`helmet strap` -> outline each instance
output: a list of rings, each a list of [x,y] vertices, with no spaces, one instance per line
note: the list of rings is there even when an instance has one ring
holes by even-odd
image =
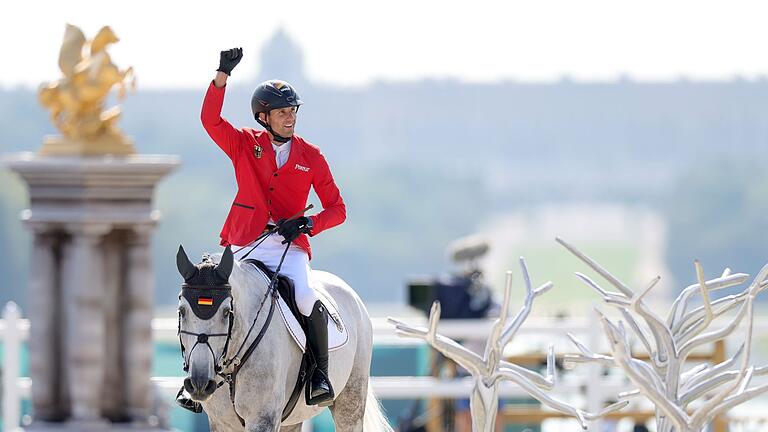
[[[265,128],[272,136],[274,141],[281,143],[286,143],[292,139],[289,137],[284,137],[275,133],[269,123],[261,120],[257,114],[255,118],[257,122]],[[268,121],[269,114],[270,113],[266,112],[265,115]]]

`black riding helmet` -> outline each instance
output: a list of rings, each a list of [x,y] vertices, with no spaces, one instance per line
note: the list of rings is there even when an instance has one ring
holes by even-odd
[[[300,107],[303,103],[293,87],[287,82],[280,80],[267,80],[258,85],[253,94],[251,104],[253,114],[256,121],[272,134],[275,140],[279,142],[288,142],[290,138],[277,135],[271,128],[267,122],[262,121],[259,117],[259,113],[266,113],[268,117],[270,110],[291,107]]]

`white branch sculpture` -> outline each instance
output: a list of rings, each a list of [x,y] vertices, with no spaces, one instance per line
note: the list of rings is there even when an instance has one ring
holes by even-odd
[[[397,334],[401,336],[422,339],[444,355],[468,370],[474,379],[474,384],[470,399],[470,407],[474,432],[493,432],[497,413],[499,384],[503,380],[508,380],[517,384],[533,397],[555,410],[575,417],[586,431],[588,421],[618,410],[627,405],[628,401],[619,402],[609,406],[596,414],[583,411],[551,397],[544,391],[553,389],[555,382],[555,358],[553,346],[549,345],[546,376],[503,360],[503,349],[510,342],[530,313],[535,298],[543,294],[554,286],[550,281],[534,290],[524,259],[520,257],[520,263],[524,277],[527,293],[524,305],[511,322],[508,315],[512,281],[512,272],[507,272],[506,283],[500,317],[495,322],[482,357],[451,339],[437,333],[437,327],[440,317],[440,305],[437,301],[433,304],[430,315],[428,328],[414,327],[389,317],[389,322],[395,325]]]
[[[764,266],[750,285],[740,293],[712,301],[710,295],[713,291],[741,284],[749,277],[745,274],[731,274],[727,268],[719,278],[706,281],[700,262],[695,262],[698,282],[684,289],[674,302],[665,321],[644,303],[643,299],[659,281],[658,276],[641,293],[636,293],[590,258],[558,237],[558,242],[614,286],[620,292],[608,292],[583,274],[577,273],[578,277],[601,295],[605,303],[618,309],[634,334],[649,354],[650,364],[632,357],[629,335],[621,320],[615,324],[599,311],[601,323],[609,342],[612,356],[597,355],[569,335],[582,354],[567,355],[566,360],[572,362],[595,362],[620,366],[638,389],[622,394],[623,399],[643,394],[656,406],[657,432],[701,432],[715,417],[748,400],[768,391],[768,385],[748,387],[753,376],[768,374],[768,368],[749,367],[752,338],[753,304],[756,295],[768,286],[768,265]],[[684,372],[683,368],[688,357],[695,348],[724,339],[734,332],[746,315],[748,322],[746,340],[734,356],[718,365],[701,365]],[[713,331],[706,331],[715,318],[737,308],[737,314],[724,328]],[[688,311],[690,300],[697,294],[701,295],[703,306]],[[705,396],[709,398],[692,408],[691,404]],[[646,324],[644,328],[639,325],[640,320]]]

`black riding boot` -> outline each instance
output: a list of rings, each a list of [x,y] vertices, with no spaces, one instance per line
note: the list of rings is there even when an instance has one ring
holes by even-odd
[[[186,397],[184,394],[184,387],[182,386],[177,395],[176,400],[177,405],[192,412],[197,413],[202,413],[202,405],[198,402]]]
[[[306,400],[308,405],[314,405],[327,406],[331,404],[334,397],[334,393],[328,375],[328,343],[327,326],[328,316],[324,305],[318,300],[314,306],[312,312],[308,318],[308,326],[307,333],[308,346],[311,351],[316,363],[316,366],[310,379],[307,388]]]

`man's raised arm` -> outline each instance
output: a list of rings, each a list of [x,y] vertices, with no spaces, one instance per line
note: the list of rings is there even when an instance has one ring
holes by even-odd
[[[201,114],[201,121],[205,129],[209,135],[224,152],[233,160],[236,147],[242,133],[221,117],[221,112],[227,79],[236,65],[242,60],[242,48],[234,48],[232,49],[220,52],[220,63],[215,77],[206,94],[203,104]]]
[[[214,79],[214,84],[217,88],[221,88],[225,86],[228,76],[230,76],[225,73],[220,71],[217,71],[217,73]]]

